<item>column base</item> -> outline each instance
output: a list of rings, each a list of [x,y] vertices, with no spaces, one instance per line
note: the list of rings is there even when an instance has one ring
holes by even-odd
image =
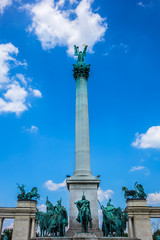
[[[66,180],[66,181],[68,189],[70,192],[70,202],[69,215],[69,228],[66,234],[68,236],[73,236],[77,233],[81,233],[81,224],[76,221],[77,216],[78,214],[78,210],[75,204],[73,203],[75,202],[82,199],[83,192],[85,193],[86,199],[90,201],[91,212],[92,222],[92,229],[88,228],[88,233],[93,233],[98,237],[104,236],[103,235],[99,228],[99,224],[98,207],[98,202],[97,191],[100,183],[100,179],[74,178],[72,177]]]

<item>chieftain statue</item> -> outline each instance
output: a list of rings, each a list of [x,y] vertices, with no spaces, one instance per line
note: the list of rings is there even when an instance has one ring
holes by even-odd
[[[81,223],[82,228],[82,232],[88,232],[88,223],[90,223],[90,228],[92,228],[92,221],[91,214],[90,205],[90,201],[87,200],[84,194],[84,191],[83,193],[82,200],[80,200],[74,203],[74,205],[75,203],[78,209],[78,215],[76,219],[79,223]]]
[[[55,206],[48,200],[48,196],[47,198],[46,203],[46,212],[42,212],[38,211],[36,216],[37,216],[38,223],[40,228],[40,235],[41,237],[48,236],[65,236],[65,227],[68,226],[68,217],[66,209],[61,205],[62,199],[58,200],[56,205]]]
[[[128,213],[123,213],[122,209],[120,207],[116,208],[111,204],[111,200],[110,198],[106,206],[107,207],[105,207],[99,203],[100,206],[102,210],[103,218],[102,229],[104,237],[113,236],[119,237],[124,235],[124,232],[126,228],[126,223],[128,219],[127,214]]]
[[[128,188],[123,186],[122,189],[123,192],[124,190],[124,197],[127,199],[125,200],[134,199],[146,199],[147,196],[145,192],[144,191],[144,187],[140,184],[139,184],[136,182],[134,186],[135,190],[128,190]]]
[[[38,199],[40,198],[40,194],[39,196],[37,187],[33,187],[31,190],[31,192],[26,193],[24,188],[26,187],[23,183],[21,186],[18,184],[17,183],[18,187],[16,188],[20,189],[20,191],[21,193],[17,195],[18,200],[33,200],[34,197],[34,199]]]

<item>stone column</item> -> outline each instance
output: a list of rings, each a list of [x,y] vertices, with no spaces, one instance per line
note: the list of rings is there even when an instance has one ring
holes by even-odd
[[[74,65],[74,75],[76,83],[76,113],[75,134],[75,167],[74,178],[87,176],[93,178],[90,167],[90,151],[89,130],[89,126],[88,105],[88,99],[87,86],[87,82],[89,75],[90,67],[91,66],[84,63],[82,64],[78,64]]]
[[[133,226],[132,217],[128,217],[128,236],[132,238],[134,237],[133,228]]]
[[[5,219],[1,218],[0,219],[0,240],[1,238],[2,229],[3,225],[3,220]]]
[[[37,237],[36,236],[36,222],[35,218],[32,218],[31,232],[31,238]]]
[[[18,203],[16,209],[16,213],[14,221],[13,231],[12,240],[28,240],[31,236],[31,231],[33,235],[34,234],[34,230],[31,229],[31,218],[35,218],[37,209],[36,211],[37,202],[33,200],[21,200],[23,201],[18,201]],[[33,226],[34,228],[34,225]]]
[[[91,172],[90,163],[90,152],[89,129],[88,102],[87,83],[90,69],[90,65],[86,65],[84,61],[80,62],[77,62],[77,64],[74,64],[74,76],[76,83],[76,113],[75,136],[75,171],[72,177],[67,179],[67,186],[70,193],[69,223],[69,229],[67,232],[67,236],[75,236],[75,234],[81,232],[81,224],[76,221],[77,216],[78,214],[78,210],[74,202],[82,199],[83,192],[84,192],[86,199],[90,201],[91,214],[92,218],[92,229],[89,228],[88,231],[93,233],[97,236],[102,236],[102,233],[99,228],[98,203],[97,191],[100,183],[100,179],[95,179]]]

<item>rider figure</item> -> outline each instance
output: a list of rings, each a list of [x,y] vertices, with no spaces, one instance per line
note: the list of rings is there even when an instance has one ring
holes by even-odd
[[[55,210],[54,208],[55,212],[56,213],[60,213],[60,212],[62,208],[62,204],[61,206],[62,199],[58,200],[56,205],[55,206]]]
[[[19,184],[17,184],[19,189],[20,189],[21,193],[18,195],[20,199],[21,197],[23,199],[25,195],[25,188],[24,190],[25,186],[23,183],[21,187]]]

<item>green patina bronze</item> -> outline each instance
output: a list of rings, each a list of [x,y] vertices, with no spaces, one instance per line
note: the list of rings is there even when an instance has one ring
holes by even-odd
[[[82,228],[82,232],[88,232],[88,223],[90,224],[90,228],[92,228],[92,220],[91,216],[90,203],[86,198],[84,194],[83,192],[82,200],[80,200],[74,203],[74,205],[75,203],[78,209],[78,215],[76,219],[79,223],[81,223]]]
[[[102,210],[103,218],[102,228],[103,234],[106,237],[112,237],[114,236],[119,237],[124,235],[124,232],[126,228],[126,223],[128,219],[127,214],[128,213],[123,213],[122,209],[120,207],[116,208],[111,204],[111,200],[110,198],[106,206],[107,207],[105,207],[99,203],[100,206]]]
[[[39,199],[40,197],[41,196],[37,193],[38,191],[37,187],[33,187],[31,190],[31,192],[26,193],[25,189],[23,188],[27,187],[23,184],[21,186],[18,184],[17,183],[18,187],[16,188],[20,189],[20,191],[21,193],[17,195],[18,200],[28,200]]]
[[[156,235],[156,240],[160,240],[160,235],[158,235],[160,234]]]
[[[8,236],[5,234],[3,238],[3,240],[8,240]]]
[[[66,209],[61,204],[61,199],[56,202],[58,203],[54,206],[48,199],[48,197],[47,196],[46,205],[46,212],[42,212],[38,211],[36,215],[40,229],[40,235],[41,237],[48,236],[56,236],[54,237],[61,236],[65,236],[65,227],[68,226],[68,217]]]
[[[90,64],[86,65],[85,62],[84,57],[86,57],[87,45],[85,45],[83,52],[81,51],[79,51],[79,47],[75,45],[74,46],[74,55],[77,56],[78,56],[77,63],[72,65],[74,66],[74,69],[73,70],[74,74],[73,75],[75,79],[82,77],[86,78],[87,79],[88,79],[90,70]]]
[[[124,196],[127,200],[132,199],[146,199],[147,196],[145,192],[144,191],[144,187],[140,184],[139,184],[136,182],[134,186],[135,190],[128,190],[128,188],[126,187],[122,187],[122,191],[124,191]]]

